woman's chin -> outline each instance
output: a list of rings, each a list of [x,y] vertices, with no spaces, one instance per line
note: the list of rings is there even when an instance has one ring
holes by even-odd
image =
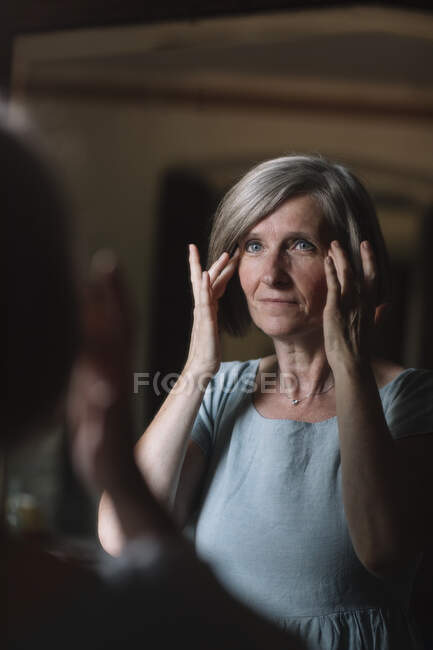
[[[278,340],[290,339],[297,336],[304,336],[311,330],[323,332],[322,327],[322,322],[318,323],[311,323],[307,322],[303,319],[293,319],[290,323],[287,320],[277,319],[253,320],[256,326],[267,336],[273,339],[280,339]]]
[[[266,322],[255,322],[256,326],[266,335],[272,338],[283,338],[290,337],[298,333],[302,332],[304,326],[299,323],[294,323],[280,322],[279,323],[277,319],[273,322],[268,321]]]

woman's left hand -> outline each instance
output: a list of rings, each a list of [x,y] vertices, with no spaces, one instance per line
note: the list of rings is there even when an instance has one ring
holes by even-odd
[[[354,274],[347,256],[339,242],[335,240],[331,242],[328,256],[325,260],[325,269],[328,291],[323,316],[324,344],[328,362],[334,373],[341,364],[354,363],[358,364],[368,362],[370,357],[370,346],[375,319],[377,289],[376,284],[376,266],[373,252],[370,244],[364,240],[361,244],[360,249],[364,277],[361,286],[357,286]]]

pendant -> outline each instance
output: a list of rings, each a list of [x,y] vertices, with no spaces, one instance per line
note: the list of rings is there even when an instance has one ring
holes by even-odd
[[[291,402],[292,400],[292,405],[296,405],[295,406],[299,403],[299,400],[297,399],[292,399]]]

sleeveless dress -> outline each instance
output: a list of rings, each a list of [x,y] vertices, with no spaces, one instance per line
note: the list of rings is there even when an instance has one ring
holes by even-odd
[[[413,650],[421,647],[417,631],[408,613],[411,588],[421,556],[414,557],[412,564],[391,579],[381,579],[368,572],[358,559],[352,545],[342,504],[339,441],[336,417],[315,423],[265,418],[254,407],[252,395],[260,358],[246,362],[223,363],[207,389],[191,435],[208,457],[208,470],[200,503],[194,523],[195,543],[198,555],[209,563],[223,585],[233,594],[252,608],[301,637],[309,650]],[[433,371],[407,369],[380,390],[384,413],[394,439],[433,431]]]

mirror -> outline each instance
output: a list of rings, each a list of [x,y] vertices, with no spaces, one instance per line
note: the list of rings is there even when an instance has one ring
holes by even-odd
[[[140,326],[136,364],[137,373],[179,372],[185,357],[191,313],[185,246],[192,240],[199,242],[204,259],[209,219],[223,191],[253,163],[288,152],[318,152],[349,165],[363,179],[375,199],[396,276],[394,327],[381,339],[386,355],[406,365],[424,365],[422,310],[427,298],[425,232],[431,232],[432,177],[433,17],[400,9],[358,7],[286,12],[130,27],[92,29],[20,36],[15,40],[11,99],[29,109],[43,133],[67,185],[75,213],[79,253],[84,268],[91,253],[99,247],[113,247],[121,260],[139,312]],[[43,478],[53,474],[53,458],[62,453],[57,431],[46,440],[45,468],[36,467],[28,485],[16,489],[33,490],[44,504],[54,504],[55,482]],[[223,359],[244,359],[267,354],[268,342],[255,330],[244,340],[223,337]],[[138,436],[164,396],[164,386],[157,387],[161,394],[140,388],[135,396],[136,424]],[[30,466],[28,452],[15,462]],[[55,519],[55,507],[47,506],[49,518]]]

